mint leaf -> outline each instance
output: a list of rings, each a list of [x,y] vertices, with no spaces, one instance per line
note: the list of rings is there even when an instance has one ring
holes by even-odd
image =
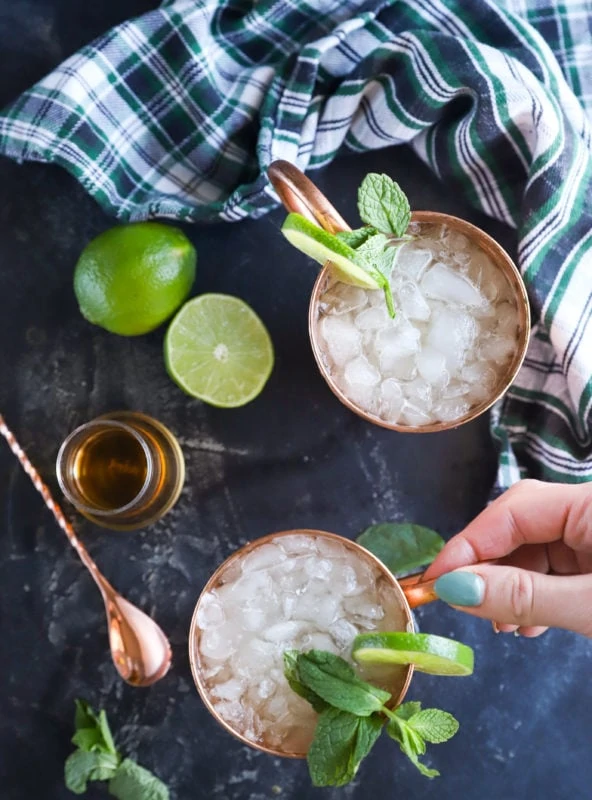
[[[120,755],[106,752],[97,752],[92,753],[98,757],[90,775],[90,780],[96,781],[109,780],[114,774],[120,763],[121,759]]]
[[[76,794],[83,794],[86,790],[88,781],[91,780],[91,774],[97,762],[97,754],[81,750],[77,750],[70,755],[66,760],[64,770],[65,786],[72,792]]]
[[[396,254],[396,248],[389,246],[389,239],[383,233],[377,232],[372,235],[362,244],[356,250],[356,258],[358,262],[362,258],[364,263],[381,271],[390,270]]]
[[[421,702],[415,701],[409,701],[397,707],[394,713],[397,717],[406,721],[410,719],[414,715],[421,711]]]
[[[93,728],[97,725],[98,720],[90,705],[85,701],[79,699],[75,699],[75,729],[86,728]]]
[[[430,708],[416,713],[408,719],[408,725],[426,741],[432,743],[441,743],[446,741],[453,737],[457,732],[459,727],[459,723],[452,714],[436,708]]]
[[[71,740],[73,744],[85,751],[100,750],[117,755],[117,752],[104,709],[97,715],[87,702],[80,700],[76,700],[75,725],[77,730]]]
[[[454,717],[447,712],[436,709],[421,710],[421,704],[417,702],[409,702],[402,705],[393,712],[387,712],[389,719],[386,727],[388,735],[399,743],[402,752],[406,754],[417,769],[425,776],[429,778],[437,777],[440,773],[436,770],[427,767],[419,761],[419,756],[424,754],[426,750],[426,742],[437,743],[445,741],[455,734],[458,729],[458,723]]]
[[[357,736],[359,717],[344,711],[334,708],[328,708],[320,714],[313,739],[307,755],[307,761],[311,778],[314,786],[341,786],[347,784],[354,776],[352,770],[351,763]]]
[[[284,667],[284,674],[291,689],[297,694],[309,702],[315,711],[319,713],[327,708],[327,703],[311,690],[299,681],[298,676],[297,660],[300,652],[294,650],[284,651],[283,657]]]
[[[367,756],[379,737],[384,725],[384,718],[376,714],[372,714],[370,717],[358,717],[358,728],[354,748],[350,760],[350,768],[354,775],[355,775],[363,758]]]
[[[77,731],[71,739],[72,743],[82,750],[89,752],[104,749],[103,737],[100,731],[96,728],[82,728]]]
[[[363,758],[369,753],[381,732],[383,722],[379,716],[361,717],[333,708],[328,708],[320,714],[314,737],[307,755],[307,760],[312,781],[314,786],[342,786],[353,779]]]
[[[125,759],[121,764],[108,785],[109,793],[120,800],[169,800],[169,791],[166,785],[149,771],[129,759]]]
[[[415,731],[408,725],[406,721],[396,717],[391,717],[388,722],[386,727],[388,735],[400,744],[401,748],[406,755],[423,755],[426,750],[425,742],[419,733]]]
[[[112,753],[117,753],[112,735],[110,730],[105,711],[101,710],[98,717],[98,725],[106,748]]]
[[[376,281],[385,293],[385,300],[389,314],[393,319],[395,315],[393,298],[389,278],[396,255],[396,248],[389,245],[389,240],[384,234],[376,232],[356,249],[355,262],[367,271]]]
[[[425,565],[431,563],[444,545],[444,540],[438,533],[426,527],[410,523],[380,523],[369,527],[358,536],[356,541],[376,556],[395,574],[409,571]]]
[[[361,219],[384,233],[391,233],[401,238],[407,229],[410,218],[410,207],[406,196],[397,183],[385,174],[369,173],[364,179],[358,190],[358,208]]]
[[[390,244],[388,238],[383,234],[377,232],[369,238],[360,246],[355,251],[355,258],[357,263],[371,273],[378,272],[387,280],[389,279],[396,257],[398,247]]]
[[[83,794],[86,790],[88,781],[101,780],[108,780],[114,775],[118,767],[119,760],[117,756],[108,753],[77,750],[66,759],[64,773],[66,787],[76,794]]]
[[[400,749],[423,775],[429,778],[437,777],[440,773],[436,770],[427,767],[419,761],[419,755],[423,755],[426,749],[425,742],[419,733],[413,730],[407,722],[395,716],[390,718],[386,728],[388,735],[399,743]]]
[[[300,653],[297,659],[298,681],[335,708],[360,716],[368,716],[374,712],[379,711],[390,698],[390,694],[359,679],[350,665],[343,659],[331,653],[318,650],[312,650],[307,653]]]
[[[424,776],[431,779],[440,776],[440,773],[437,769],[429,768],[419,761],[417,756],[409,755],[410,760],[419,771]]]
[[[378,232],[371,226],[364,226],[364,227],[356,229],[352,231],[340,231],[335,234],[337,238],[354,249],[358,248],[361,245],[369,238]]]

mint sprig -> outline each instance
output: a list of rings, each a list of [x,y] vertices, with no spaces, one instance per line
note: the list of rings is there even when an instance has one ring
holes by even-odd
[[[89,781],[108,781],[108,792],[119,800],[169,800],[169,791],[165,784],[150,772],[130,759],[124,759],[116,748],[104,709],[97,714],[86,701],[76,700],[75,726],[76,730],[71,742],[79,748],[66,759],[64,772],[66,787],[75,794],[83,794],[86,790]]]
[[[424,754],[426,750],[426,742],[433,743],[441,743],[446,741],[457,733],[459,726],[458,721],[449,713],[435,708],[422,710],[419,703],[405,703],[394,712],[386,712],[389,719],[386,726],[387,734],[393,739],[399,743],[401,749],[423,775],[430,778],[437,777],[440,773],[436,770],[427,767],[419,761],[419,756]]]
[[[458,731],[458,723],[452,715],[438,709],[422,709],[418,701],[407,702],[394,711],[385,706],[392,697],[389,693],[359,678],[349,664],[343,659],[329,652],[314,650],[305,653],[291,650],[284,654],[285,675],[291,687],[307,700],[320,712],[315,734],[307,755],[310,776],[314,786],[342,786],[354,778],[362,760],[371,751],[384,726],[391,738],[398,742],[400,748],[422,774],[430,778],[439,775],[438,771],[426,767],[418,758],[426,753],[426,742],[437,743],[446,741]]]
[[[323,243],[327,249],[345,257],[371,277],[379,288],[384,292],[387,309],[391,318],[396,317],[390,279],[398,249],[404,242],[412,238],[406,232],[410,219],[410,207],[406,196],[398,184],[385,174],[370,173],[364,179],[358,190],[358,209],[362,220],[366,223],[363,227],[350,231],[342,231],[332,234],[323,230]],[[300,245],[294,239],[293,228],[290,228],[291,235],[285,234],[296,247]],[[315,257],[311,250],[299,247],[310,256]],[[293,213],[288,218],[301,216]],[[349,252],[343,252],[346,244]],[[326,259],[326,249],[322,253]]]

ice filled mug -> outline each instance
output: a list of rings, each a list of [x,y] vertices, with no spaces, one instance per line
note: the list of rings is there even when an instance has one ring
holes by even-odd
[[[327,262],[317,278],[309,306],[309,332],[313,353],[322,376],[340,401],[361,417],[382,427],[405,432],[434,432],[456,427],[480,416],[508,390],[524,360],[530,331],[530,315],[527,295],[520,273],[504,249],[482,230],[463,220],[438,212],[420,211],[412,213],[406,241],[392,241],[398,252],[390,279],[397,314],[392,320],[387,313],[382,292],[340,282]],[[297,212],[330,233],[351,229],[326,198],[302,172],[286,161],[276,161],[269,167],[269,177],[288,211]]]
[[[316,715],[308,703],[291,690],[283,674],[283,652],[292,649],[325,649],[347,658],[356,634],[371,631],[414,631],[411,608],[434,600],[433,581],[421,582],[421,575],[397,580],[381,561],[357,543],[331,533],[313,530],[297,530],[272,534],[253,541],[231,555],[212,575],[197,601],[189,631],[189,655],[193,677],[204,704],[220,724],[244,743],[277,756],[305,757],[314,733]],[[362,676],[392,693],[392,706],[400,704],[411,681],[413,666],[363,667]]]

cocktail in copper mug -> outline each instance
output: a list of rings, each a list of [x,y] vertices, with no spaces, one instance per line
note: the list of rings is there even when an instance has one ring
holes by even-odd
[[[299,758],[305,756],[313,736],[316,716],[309,704],[290,689],[283,673],[282,655],[287,649],[328,649],[348,659],[356,633],[372,630],[414,631],[413,608],[436,599],[432,581],[422,581],[421,574],[397,580],[380,560],[356,542],[329,532],[305,529],[276,533],[254,540],[231,555],[211,576],[197,601],[189,630],[189,655],[194,682],[204,703],[215,719],[241,742],[272,755]],[[365,668],[361,675],[392,694],[390,705],[395,708],[404,699],[413,675],[413,665]]]
[[[344,285],[338,283],[328,262],[321,271],[313,288],[309,308],[309,335],[316,363],[328,386],[343,404],[368,422],[396,431],[422,433],[448,430],[476,419],[504,395],[514,380],[525,357],[530,331],[530,311],[526,290],[519,271],[506,251],[490,236],[472,224],[451,215],[428,211],[412,212],[409,229],[418,240],[403,247],[415,259],[409,268],[417,269],[417,254],[428,253],[422,242],[431,244],[433,257],[420,285],[430,296],[431,310],[423,297],[416,296],[420,280],[401,278],[399,303],[411,304],[412,324],[374,334],[370,328],[379,314],[380,292],[365,292],[351,287],[340,298],[334,287],[344,291]],[[273,161],[268,170],[269,177],[287,211],[296,212],[332,234],[352,229],[319,190],[297,167],[285,161]],[[339,316],[327,321],[326,315],[341,313],[335,303],[357,301],[356,291],[363,306],[349,332]],[[331,354],[329,327],[337,350],[342,330],[344,348],[348,346],[347,336],[354,336],[352,355],[342,374]],[[470,268],[486,281],[482,265],[495,285],[486,287],[485,291],[499,296],[479,308],[480,294]],[[471,348],[470,362],[465,365],[458,356],[464,347]],[[448,262],[438,263],[439,241],[444,241],[441,257]],[[477,253],[480,262],[470,262],[470,252]],[[467,307],[455,303],[458,291]],[[348,383],[348,371],[359,382]],[[376,341],[383,341],[382,350],[376,352]],[[377,359],[375,365],[369,364],[370,353]],[[458,252],[451,243],[464,243]],[[447,310],[446,296],[453,296]],[[385,324],[391,324],[382,311]]]

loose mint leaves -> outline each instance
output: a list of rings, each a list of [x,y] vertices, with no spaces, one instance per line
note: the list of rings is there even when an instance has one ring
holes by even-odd
[[[438,533],[429,528],[411,523],[380,523],[368,527],[357,537],[356,541],[380,559],[389,569],[395,575],[413,570],[431,563],[444,545],[444,540]]]
[[[426,742],[437,743],[445,741],[455,734],[459,724],[451,714],[437,709],[422,710],[419,702],[411,701],[392,711],[384,705],[392,698],[390,694],[360,679],[345,660],[329,652],[314,650],[304,653],[292,650],[284,653],[284,668],[286,677],[293,690],[308,700],[320,714],[307,758],[310,776],[314,786],[343,786],[354,778],[362,760],[369,753],[385,726],[390,737],[397,741],[401,749],[424,775],[431,778],[440,774],[421,763],[418,758],[426,753]]]
[[[75,726],[76,731],[71,741],[79,748],[66,759],[64,772],[66,787],[75,794],[83,794],[86,790],[89,781],[109,781],[108,787],[109,793],[120,800],[169,800],[168,787],[150,772],[129,759],[122,760],[122,756],[116,749],[105,712],[101,710],[97,715],[85,701],[76,700]]]
[[[88,781],[107,780],[115,774],[119,765],[119,757],[115,754],[93,751],[87,751],[80,749],[70,755],[65,762],[65,783],[67,788],[75,794],[82,794],[86,791]]]
[[[168,788],[157,778],[151,772],[129,759],[124,759],[109,783],[108,787],[109,793],[119,800],[168,800],[169,796]]]
[[[402,237],[405,233],[409,224],[411,214],[408,199],[397,183],[385,174],[369,173],[364,179],[358,190],[358,208],[361,219],[369,225],[384,233],[391,233],[398,237]]]

